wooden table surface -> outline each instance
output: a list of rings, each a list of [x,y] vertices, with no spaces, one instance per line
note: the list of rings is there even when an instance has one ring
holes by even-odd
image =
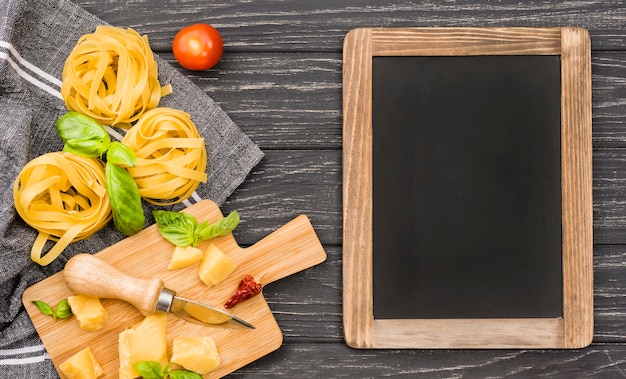
[[[626,377],[626,143],[626,4],[622,1],[471,1],[467,0],[387,1],[286,0],[282,1],[216,0],[73,0],[87,10],[114,26],[131,27],[148,36],[154,51],[172,63],[215,100],[267,155],[222,207],[223,211],[238,210],[243,218],[235,236],[242,245],[254,243],[301,213],[309,216],[329,256],[325,263],[267,286],[264,293],[285,337],[282,348],[228,376],[233,378],[280,377],[360,378],[389,376],[434,378],[443,377],[521,377],[605,378]],[[594,340],[590,347],[579,350],[354,350],[344,343],[342,327],[342,102],[341,86],[343,37],[350,29],[362,26],[580,26],[589,30],[592,42],[593,108],[594,282],[595,320]],[[225,43],[225,54],[217,67],[204,72],[189,72],[177,65],[171,52],[171,41],[179,28],[197,22],[208,22],[220,30]]]

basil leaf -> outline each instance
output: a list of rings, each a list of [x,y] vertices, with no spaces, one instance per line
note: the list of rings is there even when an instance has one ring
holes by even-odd
[[[35,299],[32,303],[37,306],[40,311],[45,315],[52,316],[56,321],[56,317],[53,310],[51,306],[45,302],[36,300]]]
[[[73,315],[72,311],[66,298],[57,303],[56,310],[54,313],[57,318],[62,319],[67,318]]]
[[[68,112],[58,118],[56,124],[57,132],[63,141],[70,140],[80,139],[83,140],[104,140],[110,138],[105,128],[95,120],[85,115],[71,111],[73,112]]]
[[[143,228],[145,221],[141,198],[138,187],[134,180],[127,170],[107,161],[105,168],[105,181],[113,215],[114,225],[119,231],[127,235],[132,235],[137,233]]]
[[[169,373],[170,378],[173,379],[201,379],[202,377],[201,375],[195,372],[190,371],[186,370],[178,369],[179,370],[174,370]]]
[[[83,140],[69,140],[65,142],[63,150],[69,152],[79,155],[89,157],[99,157],[103,156],[106,152],[109,146],[101,141]]]
[[[139,361],[132,365],[142,378],[149,379],[164,379],[164,373],[162,367],[160,363],[156,361]]]
[[[239,224],[240,218],[237,211],[232,211],[228,216],[221,219],[211,224],[209,224],[206,222],[200,225],[196,230],[196,235],[194,241],[195,242],[194,246],[195,246],[203,241],[217,237],[226,235],[233,231]]]
[[[240,219],[238,214],[235,210],[227,216],[211,224],[207,222],[199,224],[193,215],[183,212],[179,212],[159,210],[154,210],[153,214],[161,235],[176,246],[186,247],[191,245],[195,247],[204,241],[213,238],[226,235],[233,231],[238,226]]]
[[[57,119],[56,125],[57,133],[66,145],[63,150],[77,154],[90,157],[100,157],[107,151],[111,143],[109,135],[105,128],[93,119],[87,116],[74,112],[68,112]]]
[[[106,159],[107,161],[122,167],[134,167],[136,159],[134,152],[131,148],[117,141],[111,143],[109,148],[106,153]]]
[[[159,210],[153,211],[153,215],[158,226],[159,231],[164,238],[175,245],[184,247],[189,246],[194,242],[194,237],[195,231],[198,225],[197,221],[193,215],[185,212],[179,212]]]

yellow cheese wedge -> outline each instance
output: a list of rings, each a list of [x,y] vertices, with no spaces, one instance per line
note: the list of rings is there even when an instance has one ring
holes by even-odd
[[[215,344],[212,338],[207,336],[200,337],[177,337],[173,339],[172,355],[171,362],[181,365],[186,369],[203,375],[215,369],[220,363],[219,355]]]
[[[69,296],[67,300],[73,313],[76,317],[80,324],[80,328],[89,331],[94,331],[100,329],[105,323],[108,318],[108,314],[98,298],[79,294],[74,296]]]
[[[159,313],[146,316],[144,320],[129,329],[122,331],[119,336],[119,362],[120,360],[119,375],[119,379],[129,379],[138,377],[139,375],[132,365],[141,361],[157,361],[164,367],[168,364],[167,353],[166,326],[167,314],[163,313]]]
[[[225,254],[215,245],[211,244],[207,249],[200,265],[199,272],[199,277],[207,286],[211,287],[220,283],[230,275],[237,268],[237,264]]]
[[[104,372],[96,360],[90,348],[88,346],[60,364],[59,368],[68,379],[95,379],[103,375]]]
[[[183,268],[191,265],[202,260],[203,254],[201,250],[192,246],[183,247],[179,246],[176,246],[173,253],[170,261],[167,268],[169,270],[173,270]]]

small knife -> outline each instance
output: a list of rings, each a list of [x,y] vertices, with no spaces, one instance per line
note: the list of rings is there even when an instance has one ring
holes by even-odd
[[[174,313],[185,320],[201,324],[218,324],[231,320],[249,328],[256,329],[252,324],[218,308],[194,301],[176,296],[176,292],[165,287],[163,281],[157,278],[149,279],[141,279],[130,276],[120,271],[103,260],[90,254],[77,254],[67,262],[64,271],[64,276],[67,286],[76,293],[101,298],[111,298],[125,301],[136,307],[144,316],[158,311]]]

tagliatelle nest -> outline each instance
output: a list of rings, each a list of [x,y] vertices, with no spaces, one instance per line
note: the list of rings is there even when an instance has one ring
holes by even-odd
[[[188,113],[171,108],[159,107],[144,113],[137,122],[125,135],[122,143],[134,150],[136,157],[136,165],[127,169],[138,185],[141,197],[148,202],[158,205],[167,205],[181,202],[191,196],[201,182],[206,182],[207,178],[206,170],[207,156],[204,140],[199,134]]]
[[[24,221],[39,232],[31,251],[31,258],[37,263],[44,266],[52,262],[71,242],[88,238],[107,224],[112,216],[110,204],[105,185],[105,172],[103,162],[95,158],[89,158],[65,152],[54,152],[37,157],[26,164],[14,182],[13,193],[15,207]],[[47,240],[57,241],[48,253],[42,255]]]
[[[126,128],[139,118],[144,111],[157,107],[161,97],[171,92],[171,86],[161,87],[158,81],[158,68],[146,36],[141,36],[132,29],[125,29],[108,26],[98,26],[93,34],[87,34],[82,36],[66,60],[62,75],[61,94],[69,111],[76,111],[91,117],[102,124]]]

